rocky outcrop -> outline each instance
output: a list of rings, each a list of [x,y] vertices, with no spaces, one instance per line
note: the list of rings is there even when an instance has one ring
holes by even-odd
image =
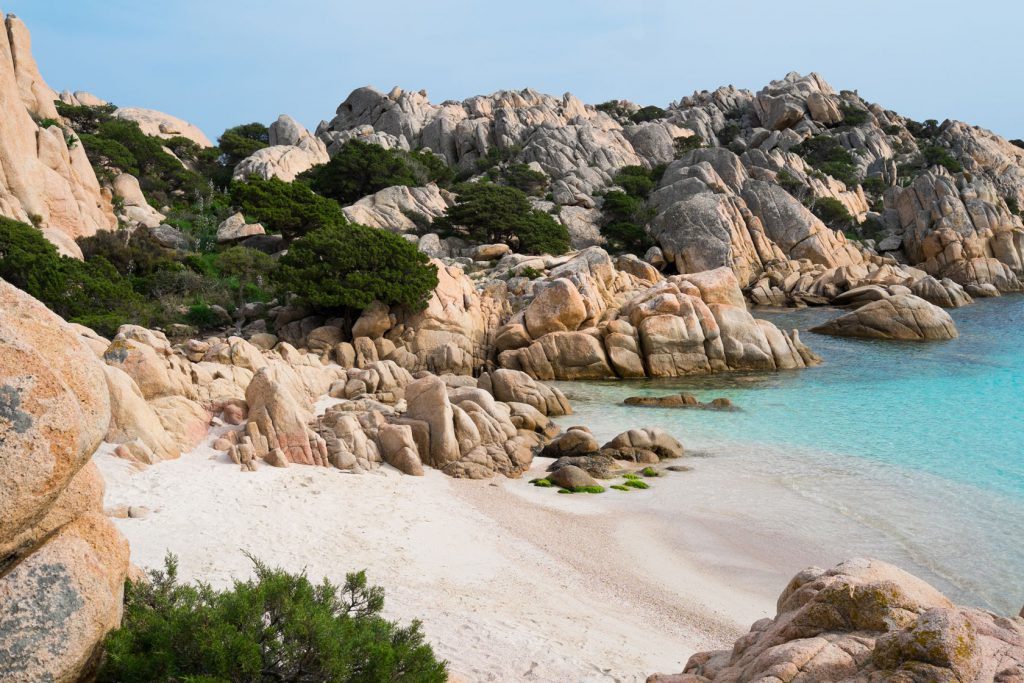
[[[3,134],[0,139],[0,215],[35,225],[65,254],[82,258],[74,239],[117,227],[109,195],[104,195],[82,146],[59,125],[51,124],[59,119],[54,104],[57,95],[46,85],[33,58],[28,30],[18,18],[10,14],[5,21],[6,30],[0,40],[0,117],[3,121]]]
[[[454,204],[454,196],[448,191],[439,189],[436,185],[431,183],[423,187],[398,186],[386,188],[343,209],[346,218],[355,223],[402,233],[415,231],[421,228],[416,221],[432,220],[443,215],[450,206]]]
[[[893,296],[888,296],[864,305],[852,312],[811,329],[811,331],[823,334],[871,339],[919,341],[932,340],[946,340],[956,338],[958,333],[953,320],[946,311],[912,294],[900,294]]]
[[[732,268],[743,286],[748,285],[775,261],[805,261],[828,269],[859,263],[863,260],[860,252],[839,233],[831,230],[779,185],[752,178],[738,156],[727,149],[716,148],[692,151],[669,166],[651,200],[658,213],[651,224],[651,234],[657,240],[665,258],[683,273],[698,272],[725,266]]]
[[[243,180],[251,175],[266,179],[274,177],[286,182],[292,182],[297,176],[315,166],[326,163],[329,159],[324,143],[313,135],[293,118],[282,114],[269,128],[269,146],[259,150],[237,164],[233,172],[234,179]]]
[[[186,121],[166,113],[154,110],[137,107],[123,107],[116,109],[113,113],[113,117],[137,123],[144,134],[164,139],[170,139],[176,137],[183,137],[190,140],[200,147],[207,148],[214,146],[208,137],[196,126]]]
[[[217,230],[216,237],[218,244],[236,242],[257,235],[261,235],[265,234],[265,229],[260,223],[250,224],[246,223],[244,215],[239,212],[230,216],[219,225]]]
[[[919,176],[906,188],[893,188],[886,196],[889,222],[897,226],[904,250],[909,260],[931,275],[950,278],[963,285],[991,284],[1001,291],[1018,291],[1022,289],[1018,276],[1024,275],[1024,224],[1021,217],[1011,213],[993,181],[980,177],[969,180],[964,177],[955,178],[939,166]]]
[[[761,619],[729,650],[697,653],[690,658],[682,674],[650,676],[649,683],[697,683],[782,680],[832,681],[960,681],[970,683],[1017,680],[1024,676],[1024,619],[1000,617],[981,610],[955,606],[932,586],[893,566],[877,560],[854,559],[827,570],[813,567],[796,574],[779,597],[775,619]]]
[[[610,116],[584,104],[570,94],[557,98],[530,90],[497,92],[488,96],[473,97],[462,102],[430,103],[424,91],[414,92],[396,88],[386,94],[369,87],[354,90],[339,107],[333,120],[320,126],[316,132],[332,152],[349,139],[357,137],[405,149],[428,148],[441,155],[455,168],[469,171],[492,150],[519,150],[516,160],[526,163],[536,162],[552,179],[552,195],[559,204],[593,207],[593,196],[598,189],[611,184],[611,175],[622,166],[646,164],[623,134],[622,126]]]
[[[595,379],[613,377],[670,377],[738,369],[785,369],[800,368],[816,361],[814,355],[802,345],[795,333],[787,335],[767,321],[754,319],[746,309],[739,283],[729,268],[721,268],[694,275],[674,276],[621,297],[617,308],[603,311],[600,322],[592,319],[588,327],[548,332],[518,348],[501,351],[497,363],[503,367],[521,370],[538,379]]]
[[[120,621],[123,582],[128,566],[128,544],[102,513],[103,483],[90,458],[105,435],[110,419],[110,405],[101,363],[73,330],[41,304],[0,279],[0,444],[0,475],[5,483],[0,489],[0,615],[0,679],[69,681],[87,678],[95,665],[104,635]]]

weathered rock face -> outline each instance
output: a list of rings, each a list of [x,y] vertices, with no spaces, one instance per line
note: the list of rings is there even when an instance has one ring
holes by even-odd
[[[343,209],[346,218],[355,223],[402,233],[414,231],[419,228],[413,218],[421,216],[431,220],[443,215],[449,206],[454,205],[454,196],[446,190],[441,190],[434,184],[429,184],[423,187],[412,188],[404,186],[386,188]]]
[[[326,163],[329,159],[324,143],[313,135],[290,116],[282,115],[269,128],[270,146],[259,150],[240,162],[234,169],[233,176],[235,180],[243,180],[251,175],[255,175],[264,179],[275,177],[286,182],[291,182],[300,174],[317,165]]]
[[[970,683],[1019,680],[1024,674],[1024,618],[1004,618],[976,609],[957,607],[928,584],[889,564],[874,560],[852,559],[827,571],[814,567],[797,574],[779,597],[777,617],[756,622],[731,650],[699,653],[690,658],[683,674],[650,676],[649,683],[696,683],[783,680],[829,681],[959,681]]]
[[[446,266],[437,260],[439,284],[428,301],[425,310],[413,313],[403,313],[393,328],[386,335],[397,343],[401,341],[406,352],[412,357],[409,361],[400,363],[409,370],[427,370],[438,373],[471,374],[473,370],[483,366],[489,355],[489,336],[506,314],[508,304],[505,292],[500,288],[478,292],[472,282],[458,266]]]
[[[886,205],[894,223],[898,225],[903,247],[909,260],[936,277],[949,277],[963,285],[991,284],[1001,291],[1018,291],[1022,288],[1017,276],[1024,275],[1024,224],[1019,216],[1011,214],[993,181],[982,178],[955,178],[942,168],[936,168],[919,176],[906,188],[894,188],[886,195]]]
[[[727,149],[714,148],[691,151],[668,167],[658,190],[652,194],[651,202],[659,212],[651,224],[651,234],[658,242],[665,258],[683,273],[699,272],[725,266],[732,268],[743,286],[748,285],[774,261],[803,261],[829,268],[861,263],[862,255],[841,234],[831,230],[779,185],[750,177],[739,157]]]
[[[114,111],[113,117],[137,123],[142,131],[147,135],[167,139],[175,137],[185,137],[205,149],[214,146],[208,137],[196,126],[179,118],[159,111],[136,107],[122,107]]]
[[[813,328],[813,332],[832,335],[876,339],[921,341],[928,340],[947,340],[959,336],[954,323],[946,311],[912,294],[899,294],[868,303],[852,312]]]
[[[128,563],[128,544],[102,513],[103,482],[89,460],[105,434],[110,417],[109,400],[101,363],[72,329],[41,304],[0,279],[0,473],[5,484],[0,489],[0,615],[0,679],[71,681],[87,676],[105,634],[120,621],[123,583]]]
[[[0,42],[0,117],[3,121],[3,133],[0,140],[0,215],[38,226],[46,237],[63,253],[81,258],[81,252],[74,239],[117,227],[109,197],[104,197],[94,172],[81,144],[69,145],[61,126],[40,127],[36,120],[59,119],[53,103],[57,95],[45,83],[32,56],[28,30],[18,18],[10,14],[6,19],[6,30]]]

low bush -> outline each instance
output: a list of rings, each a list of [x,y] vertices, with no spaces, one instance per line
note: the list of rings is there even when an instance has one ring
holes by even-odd
[[[109,634],[98,679],[102,682],[194,681],[208,683],[330,681],[360,683],[407,681],[414,683],[443,683],[447,678],[447,663],[439,660],[424,639],[419,621],[403,627],[380,616],[385,599],[382,589],[368,585],[364,572],[348,574],[342,587],[325,580],[316,586],[306,576],[269,568],[255,559],[255,579],[235,582],[231,589],[218,591],[206,584],[179,584],[176,558],[168,556],[163,571],[151,571],[149,582],[126,583],[122,625]]]
[[[423,308],[429,296],[438,284],[437,269],[414,244],[390,232],[344,222],[319,228],[294,241],[271,274],[271,279],[282,294],[292,293],[314,309],[356,314],[375,300],[391,305],[403,305],[415,310]]]
[[[484,182],[462,184],[455,188],[458,195],[455,205],[448,208],[444,216],[434,221],[434,227],[444,234],[460,236],[479,243],[507,243],[519,252],[533,254],[562,254],[569,249],[569,236],[565,226],[546,213],[532,208],[525,193],[515,188]]]
[[[814,214],[830,227],[839,228],[852,225],[854,222],[854,218],[840,201],[831,197],[824,197],[815,199],[811,209]]]
[[[856,163],[851,153],[843,147],[837,139],[828,135],[818,135],[806,140],[791,150],[802,157],[814,168],[841,181],[849,187],[855,187],[859,181],[859,174]]]
[[[857,126],[868,122],[871,117],[870,112],[862,108],[847,104],[842,104],[839,109],[843,115],[843,124],[851,126]]]
[[[963,166],[947,149],[938,145],[924,145],[920,149],[925,164],[929,167],[938,165],[943,167],[952,173],[959,173],[963,171]]]
[[[443,159],[429,152],[386,149],[378,145],[356,140],[348,141],[326,164],[312,168],[301,176],[309,182],[313,190],[344,205],[353,203],[364,197],[391,186],[422,186],[432,182],[444,186],[450,183],[454,175]]]
[[[342,224],[346,221],[340,205],[334,200],[321,196],[301,182],[285,182],[277,178],[263,179],[252,175],[246,181],[232,183],[230,193],[232,202],[252,221],[259,222],[270,232],[279,233],[289,241],[318,229]]]
[[[680,137],[675,139],[674,145],[676,153],[677,159],[690,151],[704,147],[704,142],[703,137],[698,134],[695,134],[688,137]]]
[[[629,117],[632,122],[637,124],[662,119],[666,117],[666,111],[662,108],[654,105],[650,105],[641,108]]]

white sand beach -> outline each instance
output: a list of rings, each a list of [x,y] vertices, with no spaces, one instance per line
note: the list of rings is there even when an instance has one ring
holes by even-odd
[[[301,466],[244,473],[206,444],[177,460],[138,469],[103,449],[95,456],[107,482],[106,506],[145,506],[147,516],[115,520],[131,544],[132,562],[146,569],[160,566],[167,551],[178,555],[182,577],[223,586],[252,572],[245,550],[272,564],[341,582],[346,572],[365,569],[372,583],[386,588],[386,615],[399,620],[422,619],[427,638],[450,664],[456,681],[637,681],[651,673],[680,671],[693,651],[726,646],[759,618],[774,615],[775,597],[797,568],[837,558],[815,556],[814,547],[782,527],[774,529],[758,519],[756,501],[730,500],[721,468],[709,467],[711,459],[689,459],[693,472],[674,472],[653,481],[651,490],[565,496],[527,484],[551,461],[540,459],[522,480],[457,481],[431,469],[423,478],[404,476],[387,467],[374,474],[350,475],[331,469]]]

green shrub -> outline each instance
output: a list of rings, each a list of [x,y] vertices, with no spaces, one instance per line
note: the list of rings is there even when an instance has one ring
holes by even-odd
[[[454,206],[448,208],[444,216],[434,221],[435,228],[446,234],[455,234],[480,243],[507,243],[521,253],[558,255],[569,249],[569,237],[566,228],[547,213],[533,209],[525,193],[515,188],[480,182],[463,184],[457,187],[458,197]]]
[[[861,183],[864,191],[874,195],[881,195],[889,186],[881,176],[873,176],[871,177],[867,178]]]
[[[1020,139],[1012,139],[1008,141],[1015,146],[1024,149],[1024,140]]]
[[[801,194],[806,190],[806,186],[799,180],[785,169],[781,169],[776,176],[776,182],[789,193],[793,195],[797,195]]]
[[[883,130],[887,135],[896,136],[900,135],[903,129],[897,124],[888,124]]]
[[[630,120],[634,123],[638,124],[640,123],[663,119],[667,116],[664,109],[654,105],[650,105],[641,108],[630,116]]]
[[[185,316],[185,322],[202,330],[215,327],[219,325],[223,322],[218,314],[208,305],[204,303],[191,305]]]
[[[837,139],[827,135],[818,135],[804,141],[791,150],[802,157],[814,168],[841,181],[849,187],[855,187],[859,181],[859,175],[855,160],[849,151],[845,149]]]
[[[830,197],[815,198],[815,200],[812,206],[812,212],[825,223],[831,227],[839,227],[853,225],[854,219],[845,206],[837,199]]]
[[[1021,213],[1019,204],[1017,198],[1012,196],[1005,197],[1005,201],[1010,212],[1012,214],[1020,215]]]
[[[677,159],[686,153],[693,150],[704,147],[704,140],[699,134],[695,134],[688,137],[684,137],[676,138],[674,144]]]
[[[627,487],[638,489],[648,489],[651,487],[646,482],[636,479],[628,478],[623,485]]]
[[[39,300],[63,318],[92,327],[101,334],[112,335],[122,323],[130,322],[149,323],[151,314],[148,303],[133,290],[129,281],[123,277],[111,263],[101,256],[86,262],[61,256],[36,228],[10,219],[0,218],[0,277]]]
[[[869,111],[845,103],[840,105],[840,110],[843,115],[843,124],[851,126],[857,126],[868,122],[871,117]]]
[[[656,183],[649,170],[641,166],[628,166],[619,170],[614,179],[615,184],[619,185],[630,196],[646,198],[655,187]]]
[[[937,137],[939,130],[939,122],[934,119],[927,120],[922,124],[907,118],[905,125],[908,131],[917,139],[931,139]]]
[[[722,146],[727,146],[735,140],[741,134],[742,130],[741,126],[737,122],[729,121],[717,134],[719,142]]]
[[[54,102],[58,115],[65,119],[74,130],[79,133],[95,133],[101,124],[111,119],[113,112],[118,108],[111,104],[96,107],[81,105],[70,105],[58,100]]]
[[[534,280],[543,275],[543,272],[531,266],[524,266],[514,273],[515,276],[527,278],[529,280]]]
[[[106,638],[106,653],[97,679],[102,682],[137,683],[152,681],[202,681],[206,683],[308,681],[443,683],[447,677],[447,663],[438,661],[415,620],[406,628],[380,617],[385,598],[381,588],[368,586],[364,572],[348,574],[344,585],[339,587],[326,580],[316,586],[303,574],[291,574],[255,561],[255,579],[235,582],[232,588],[220,592],[205,584],[180,584],[177,579],[177,561],[168,555],[164,571],[151,571],[151,582],[126,583],[123,624]]]
[[[344,205],[353,203],[364,197],[391,186],[421,186],[431,182],[446,185],[453,179],[453,173],[442,159],[429,152],[409,152],[385,149],[379,145],[353,140],[346,143],[328,163],[310,169],[301,177],[308,180],[313,190]]]
[[[228,167],[233,168],[241,161],[258,151],[269,146],[269,128],[261,123],[255,122],[239,125],[225,130],[218,139],[218,145]]]
[[[220,274],[231,279],[236,288],[236,306],[241,307],[245,302],[247,289],[251,287],[262,287],[267,283],[269,275],[275,267],[275,263],[272,257],[260,251],[242,246],[233,246],[215,256],[215,267]]]
[[[549,180],[546,174],[534,170],[527,164],[518,163],[507,165],[498,172],[493,174],[492,180],[500,181],[529,195],[539,197],[544,196],[548,188]]]
[[[276,178],[264,179],[251,175],[247,181],[232,183],[230,193],[232,202],[251,220],[259,222],[269,231],[282,234],[289,241],[318,229],[346,223],[341,207],[336,201],[320,196],[302,183],[289,183]]]
[[[341,223],[319,228],[294,241],[271,274],[271,279],[282,293],[292,293],[314,308],[324,310],[360,311],[376,300],[391,305],[402,305],[414,309],[423,308],[430,294],[438,286],[437,269],[414,244],[393,233],[364,226]]]
[[[929,167],[938,165],[943,167],[952,173],[959,173],[963,171],[962,165],[946,148],[936,145],[925,145],[920,148],[925,164]]]

